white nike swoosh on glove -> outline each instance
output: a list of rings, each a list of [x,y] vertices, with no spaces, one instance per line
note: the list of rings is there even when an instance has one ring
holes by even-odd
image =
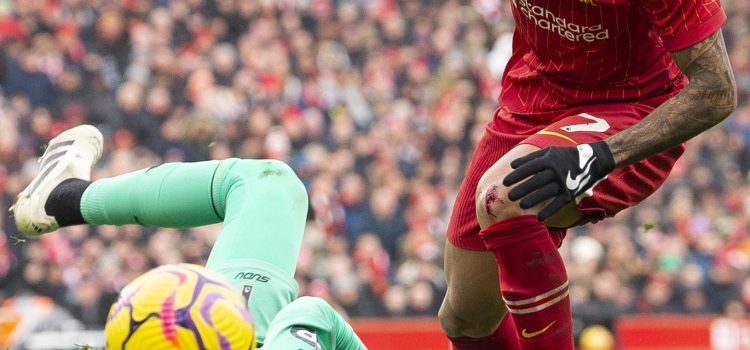
[[[580,187],[585,186],[590,179],[590,177],[588,173],[593,162],[596,158],[593,154],[593,149],[587,144],[577,146],[579,153],[579,165],[581,172],[574,178],[570,175],[572,175],[570,171],[568,172],[566,180],[566,187],[575,193]]]

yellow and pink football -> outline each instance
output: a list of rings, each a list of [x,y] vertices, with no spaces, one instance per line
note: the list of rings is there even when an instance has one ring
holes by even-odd
[[[256,348],[254,325],[244,299],[220,276],[198,265],[186,264],[177,264],[158,267],[144,274],[133,281],[124,288],[110,310],[105,328],[107,349],[149,349],[153,350],[166,349],[237,349],[246,350]]]

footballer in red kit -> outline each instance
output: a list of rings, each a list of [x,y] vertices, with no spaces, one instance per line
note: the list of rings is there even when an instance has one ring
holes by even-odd
[[[448,289],[438,317],[454,349],[574,350],[567,274],[557,249],[569,227],[602,220],[642,201],[662,184],[684,149],[684,142],[725,119],[736,107],[736,88],[720,28],[727,18],[718,0],[510,0],[515,22],[513,52],[504,72],[498,109],[474,152],[456,200],[447,231],[445,266]]]

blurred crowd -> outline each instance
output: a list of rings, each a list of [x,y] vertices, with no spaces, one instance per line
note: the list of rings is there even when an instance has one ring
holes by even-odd
[[[435,316],[445,290],[441,256],[447,219],[471,151],[496,107],[500,76],[509,55],[513,24],[509,1],[223,0],[6,0],[0,1],[0,210],[5,213],[16,195],[34,177],[45,143],[62,130],[81,123],[93,123],[105,133],[106,153],[94,172],[94,178],[108,177],[164,162],[233,158],[276,158],[288,162],[302,178],[310,194],[311,209],[297,275],[302,294],[324,297],[351,316]],[[729,17],[724,33],[740,90],[740,108],[723,124],[692,141],[664,187],[643,203],[605,222],[571,230],[562,249],[571,279],[571,295],[577,322],[609,325],[617,315],[629,313],[729,313],[741,316],[750,306],[750,105],[750,0],[724,0]],[[180,231],[133,226],[69,227],[33,240],[22,236],[3,213],[0,237],[0,304],[24,293],[47,296],[92,328],[101,327],[111,302],[122,285],[156,265],[184,261],[203,264],[219,229],[215,225]]]

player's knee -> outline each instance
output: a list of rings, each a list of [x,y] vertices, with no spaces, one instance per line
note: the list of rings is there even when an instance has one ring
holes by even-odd
[[[445,334],[453,338],[462,337],[480,338],[492,334],[497,328],[504,314],[504,311],[496,311],[489,308],[484,312],[473,313],[464,315],[451,306],[448,301],[444,301],[438,312],[438,319],[441,327]]]
[[[526,210],[521,209],[519,205],[508,198],[508,193],[510,189],[502,184],[501,181],[480,181],[475,198],[476,210],[477,218],[481,227],[486,227],[500,221],[521,215],[527,214]]]
[[[263,162],[261,170],[258,176],[259,179],[265,179],[272,180],[276,185],[285,187],[289,191],[306,192],[303,184],[301,180],[287,163],[277,160],[268,159],[260,161]]]
[[[262,188],[267,189],[278,195],[282,194],[302,199],[307,200],[307,193],[303,183],[290,166],[282,161],[270,159],[241,159],[234,166],[245,179],[247,183],[263,181]],[[249,195],[258,195],[256,193]]]
[[[441,327],[445,334],[451,337],[459,337],[464,336],[465,330],[463,326],[464,324],[453,312],[451,308],[444,302],[441,306],[438,312],[438,320]]]

